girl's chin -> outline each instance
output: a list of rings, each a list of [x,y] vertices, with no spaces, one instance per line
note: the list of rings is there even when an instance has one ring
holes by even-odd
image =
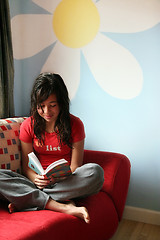
[[[52,116],[53,117],[44,117],[44,119],[48,122],[55,122],[56,120],[56,118]]]
[[[47,122],[51,122],[55,120],[52,118],[44,118]]]

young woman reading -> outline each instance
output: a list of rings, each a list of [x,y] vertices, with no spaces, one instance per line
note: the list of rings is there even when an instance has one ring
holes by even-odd
[[[23,175],[18,174],[8,170],[0,170],[0,196],[6,199],[10,202],[8,206],[10,213],[17,211],[41,209],[47,209],[72,215],[83,219],[87,223],[91,222],[90,221],[89,213],[85,207],[77,207],[73,200],[79,198],[85,197],[96,193],[101,189],[104,180],[102,168],[98,165],[93,163],[83,164],[84,141],[85,137],[84,126],[81,120],[69,112],[69,105],[70,103],[67,89],[63,80],[58,74],[50,73],[42,73],[37,78],[34,83],[31,95],[31,116],[22,123],[19,137],[21,142],[22,156]],[[69,162],[72,173],[72,175],[68,177],[57,178],[38,175],[38,174],[28,167],[28,154],[33,151],[39,159],[44,169],[46,169],[49,164],[57,160],[64,158]]]

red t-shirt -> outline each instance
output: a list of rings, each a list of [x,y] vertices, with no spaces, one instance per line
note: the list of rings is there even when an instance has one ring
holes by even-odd
[[[65,144],[60,145],[57,136],[56,132],[50,133],[45,132],[45,141],[43,146],[42,146],[38,144],[38,140],[35,135],[33,131],[33,127],[31,123],[31,117],[28,117],[22,124],[20,128],[20,132],[19,139],[24,142],[27,143],[33,143],[33,147],[34,151],[41,163],[44,169],[50,164],[55,161],[63,158],[70,162],[71,160],[71,155],[72,149]],[[71,121],[71,131],[72,143],[74,143],[82,140],[86,137],[85,136],[84,126],[81,120],[77,117],[73,115],[70,115]]]

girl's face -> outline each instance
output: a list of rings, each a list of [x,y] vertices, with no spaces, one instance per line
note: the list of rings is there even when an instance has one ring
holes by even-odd
[[[57,119],[60,112],[59,103],[58,105],[57,99],[55,94],[51,94],[48,98],[49,99],[47,99],[39,105],[37,107],[37,111],[40,116],[46,120],[46,122],[51,123],[55,123]]]

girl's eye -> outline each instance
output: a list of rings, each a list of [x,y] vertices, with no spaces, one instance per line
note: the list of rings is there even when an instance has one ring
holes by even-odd
[[[38,109],[42,109],[43,107],[44,106],[39,104],[37,107]]]
[[[36,107],[39,109],[43,109],[47,106],[41,104]],[[56,107],[56,104],[51,104],[47,107],[52,108]]]
[[[54,105],[50,105],[52,108],[57,106],[56,105],[55,103]]]

